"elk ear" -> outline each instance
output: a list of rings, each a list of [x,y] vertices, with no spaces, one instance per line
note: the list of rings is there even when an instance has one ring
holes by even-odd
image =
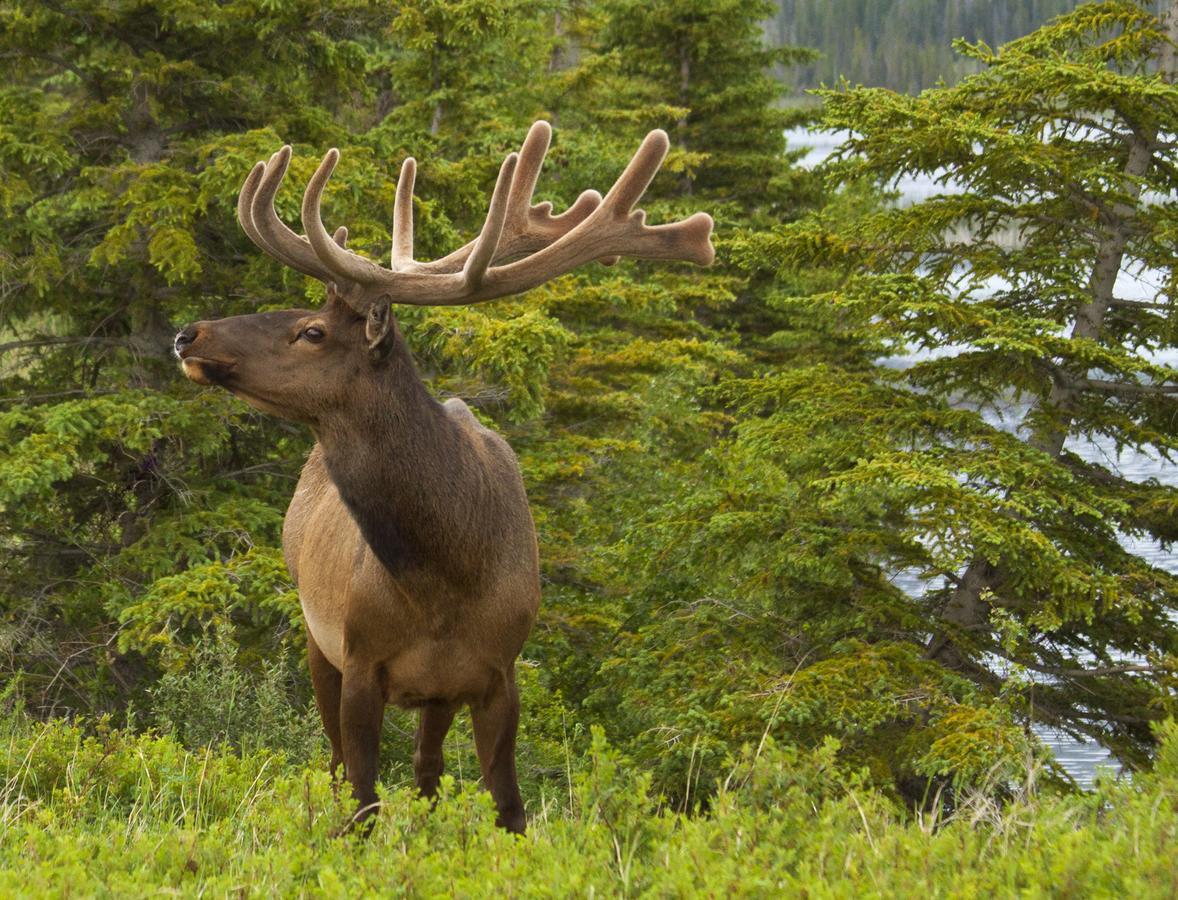
[[[391,312],[391,302],[388,297],[382,297],[370,307],[366,316],[365,331],[369,354],[373,362],[382,362],[394,344],[396,330],[394,317]]]
[[[342,297],[342,293],[336,283],[329,281],[326,285],[326,292],[324,306],[325,309],[343,302]]]

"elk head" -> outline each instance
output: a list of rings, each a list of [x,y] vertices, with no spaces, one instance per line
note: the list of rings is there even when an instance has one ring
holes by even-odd
[[[509,154],[501,166],[483,226],[477,238],[441,259],[423,263],[413,259],[412,197],[416,165],[411,157],[403,163],[395,196],[391,262],[387,268],[346,249],[347,228],[329,235],[320,218],[322,192],[338,161],[338,150],[330,149],[307,186],[302,203],[303,237],[290,230],[277,216],[273,202],[288,166],[292,150],[288,145],[252,169],[238,196],[238,220],[254,244],[279,262],[328,284],[327,301],[319,310],[292,310],[241,316],[190,325],[178,334],[174,345],[186,375],[198,383],[221,385],[262,410],[313,425],[330,411],[344,409],[358,392],[358,380],[387,366],[401,340],[390,304],[453,305],[480,302],[528,290],[594,259],[608,264],[623,256],[646,259],[685,260],[708,266],[713,259],[711,216],[701,212],[674,224],[647,226],[643,211],[633,209],[660,167],[670,143],[662,130],[651,131],[606,196],[586,190],[566,212],[553,216],[551,203],[532,204],[532,195],[552,134],[547,122],[535,122],[518,153]]]

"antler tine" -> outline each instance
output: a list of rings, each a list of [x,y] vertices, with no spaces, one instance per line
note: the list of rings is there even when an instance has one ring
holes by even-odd
[[[403,162],[398,180],[395,197],[391,263],[394,270],[404,264],[413,263],[414,226],[413,209],[413,196],[416,167],[415,158],[409,157]]]
[[[274,208],[274,199],[285,174],[290,158],[291,149],[288,144],[271,156],[267,163],[258,163],[247,178],[238,197],[238,216],[243,228],[251,239],[265,252],[289,267],[312,277],[323,279],[331,274],[318,261],[310,245],[281,222]]]
[[[602,218],[609,216],[619,219],[619,236],[634,242],[632,247],[619,247],[619,254],[636,258],[685,260],[704,266],[712,265],[715,254],[710,239],[714,223],[710,215],[699,212],[679,222],[655,226],[645,226],[645,211],[632,211],[634,206],[646,191],[664,161],[670,145],[666,132],[656,128],[648,134],[631,160],[603,200],[599,213]]]
[[[273,251],[264,241],[253,222],[250,207],[257,187],[265,170],[265,162],[259,161],[253,167],[240,188],[237,203],[237,215],[239,223],[251,241],[266,253],[273,255]]]
[[[625,169],[602,202],[602,206],[608,206],[619,215],[627,215],[645,192],[661,167],[670,146],[667,132],[656,128],[648,134]],[[682,222],[645,229],[646,237],[692,236],[690,241],[696,245],[695,255],[689,260],[702,265],[710,265],[715,256],[709,241],[713,223],[710,216],[697,214]],[[639,210],[635,215],[635,221],[640,228],[644,227],[645,213]],[[616,255],[598,260],[606,265],[613,265],[620,257]],[[707,248],[698,249],[701,241]],[[667,228],[677,229],[668,233]]]
[[[283,252],[281,248],[268,242],[255,224],[251,209],[257,190],[266,171],[267,163],[259,161],[248,175],[239,192],[237,204],[237,215],[239,223],[251,241],[268,255],[285,265],[303,273],[317,278],[319,273],[297,259]]]
[[[322,193],[339,159],[339,151],[333,147],[327,153],[309,182],[304,195],[301,212],[302,222],[310,245],[318,259],[332,274],[323,280],[329,281],[337,278],[367,285],[387,282],[393,274],[375,263],[341,247],[332,240],[322,223],[320,209]]]
[[[552,130],[550,124],[541,120],[532,124],[519,153],[520,160],[509,197],[507,234],[501,244],[501,255],[506,257],[519,252],[533,252],[549,244],[588,217],[601,201],[601,194],[592,190],[583,192],[569,209],[557,216],[551,216],[552,204],[546,201],[535,205],[531,203],[540,171],[550,145]]]
[[[509,214],[516,215],[527,214],[539,175],[550,144],[552,131],[550,124],[539,119],[531,126],[518,154],[518,164],[508,197]]]
[[[643,195],[661,166],[670,145],[667,133],[657,128],[648,134],[631,160],[605,197],[602,205],[616,211],[620,214],[627,214]]]
[[[539,175],[551,141],[552,127],[545,121],[537,121],[531,126],[519,152],[519,161],[508,197],[507,210],[507,232],[501,244],[502,256],[509,256],[515,253],[532,251],[554,239],[555,234],[546,240],[535,232],[550,220],[551,203],[545,202],[532,207],[532,200]]]
[[[518,171],[517,164],[519,157],[516,153],[510,153],[501,166],[483,228],[463,269],[464,279],[471,288],[477,288],[483,281],[486,271],[498,249],[507,216],[510,199]]]

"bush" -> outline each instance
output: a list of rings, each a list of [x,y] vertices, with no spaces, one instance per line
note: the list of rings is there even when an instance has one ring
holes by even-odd
[[[291,761],[304,763],[323,754],[327,746],[320,720],[305,684],[298,684],[288,659],[262,662],[252,672],[239,665],[236,645],[227,634],[217,631],[196,647],[184,668],[165,673],[151,692],[151,722],[162,732],[173,736],[188,749],[225,745],[247,751],[266,749],[282,752]]]

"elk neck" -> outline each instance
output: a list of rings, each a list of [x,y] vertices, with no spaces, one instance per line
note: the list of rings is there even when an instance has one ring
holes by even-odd
[[[382,364],[364,367],[347,407],[324,417],[315,429],[329,474],[372,551],[395,578],[404,579],[441,574],[459,588],[477,579],[486,531],[477,527],[475,510],[488,507],[486,486],[478,466],[471,464],[467,435],[428,392],[421,379],[397,324],[393,344]]]

